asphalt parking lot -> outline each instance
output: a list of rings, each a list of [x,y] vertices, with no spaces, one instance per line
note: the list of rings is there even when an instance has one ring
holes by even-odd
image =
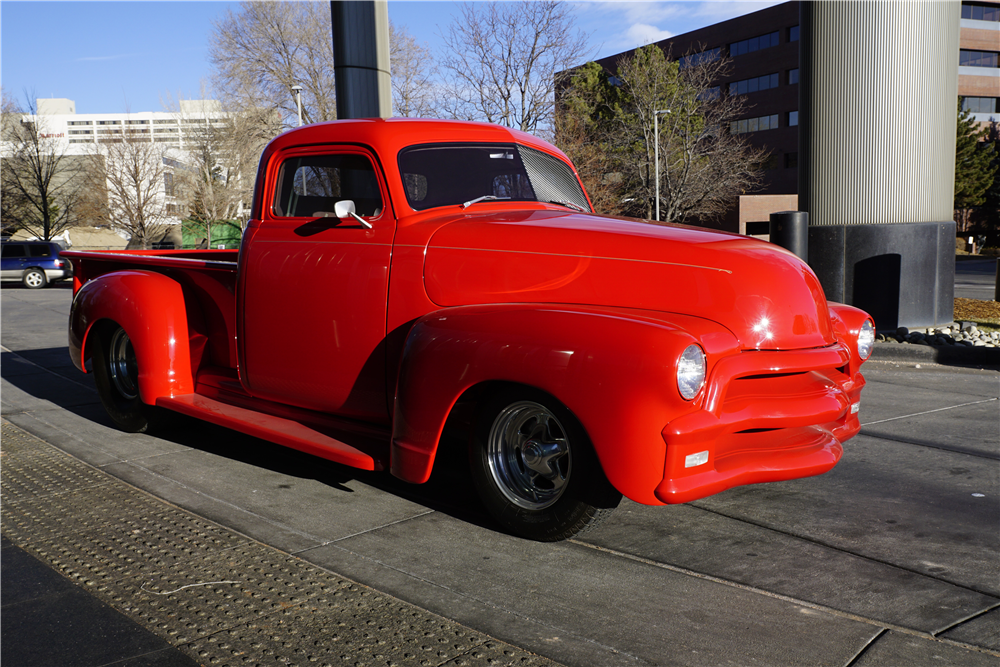
[[[955,296],[965,298],[984,300],[994,300],[997,285],[996,276],[998,262],[997,258],[983,258],[976,256],[964,258],[960,261],[956,261]]]
[[[67,358],[65,329],[71,294],[68,285],[32,291],[6,285],[2,291],[2,346],[0,407],[11,425],[85,464],[80,474],[95,469],[134,486],[211,534],[218,550],[242,548],[239,564],[277,555],[316,578],[336,577],[337,587],[366,586],[409,609],[424,611],[515,648],[500,664],[633,665],[998,665],[1000,654],[1000,372],[903,362],[867,364],[861,414],[862,433],[847,444],[844,459],[832,472],[817,478],[734,489],[689,505],[653,508],[625,501],[610,521],[580,539],[558,544],[534,544],[499,533],[480,508],[459,457],[424,486],[409,486],[386,475],[362,473],[218,428],[187,421],[160,437],[122,434],[111,427],[88,377],[78,373]],[[8,559],[22,552],[45,562],[43,551],[33,539],[12,537],[16,506],[4,497],[3,652],[16,640],[8,631]],[[146,629],[175,651],[157,653],[166,664],[200,662],[196,638],[159,632],[154,621]],[[395,656],[381,664],[462,664],[454,655],[428,661]],[[375,665],[377,652],[360,643],[352,662]],[[48,534],[48,545],[87,531],[86,527],[63,526],[64,534]],[[307,625],[302,633],[320,645],[333,639]],[[168,563],[137,564],[152,579]],[[208,598],[191,597],[192,619]],[[244,621],[213,630],[223,634]],[[10,465],[5,442],[3,466]]]

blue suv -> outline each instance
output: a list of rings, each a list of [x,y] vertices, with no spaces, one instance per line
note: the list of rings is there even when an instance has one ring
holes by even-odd
[[[32,241],[5,241],[0,244],[2,248],[2,258],[0,258],[0,281],[20,281],[26,288],[35,289],[46,287],[49,283],[72,278],[72,266],[70,262],[59,257],[62,247],[54,242]]]

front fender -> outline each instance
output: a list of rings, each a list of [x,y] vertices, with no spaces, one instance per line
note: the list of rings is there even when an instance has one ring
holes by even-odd
[[[858,340],[862,326],[866,320],[873,319],[866,312],[852,306],[830,302],[829,307],[830,316],[834,331],[838,339],[844,342],[851,353],[850,367],[852,376],[858,373],[861,366],[866,360],[858,357]]]
[[[430,475],[438,442],[451,409],[466,390],[487,382],[517,383],[540,389],[561,401],[577,418],[588,433],[608,480],[627,497],[646,504],[664,504],[653,494],[663,475],[666,447],[660,432],[671,419],[694,409],[694,404],[681,398],[676,387],[676,361],[685,347],[695,341],[702,344],[711,357],[738,350],[737,338],[717,325],[699,318],[624,309],[518,305],[456,307],[435,312],[416,321],[404,348],[396,391],[391,456],[392,474],[411,482],[424,482]]]
[[[69,319],[69,352],[75,366],[86,373],[85,362],[92,355],[87,345],[91,342],[94,325],[105,320],[116,322],[125,330],[132,342],[139,369],[139,389],[142,402],[152,405],[158,397],[193,393],[194,385],[185,302],[181,287],[177,282],[159,273],[137,270],[125,270],[102,275],[85,283],[74,296]]]

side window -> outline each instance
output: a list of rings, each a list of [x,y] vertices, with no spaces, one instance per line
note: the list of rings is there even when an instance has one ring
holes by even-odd
[[[358,214],[365,217],[376,217],[381,214],[383,205],[376,174],[373,165],[366,156],[355,154],[328,154],[291,157],[284,161],[280,168],[273,209],[274,215],[281,217],[332,217],[335,205],[340,200],[350,200],[354,202]]]
[[[25,247],[19,244],[4,244],[2,251],[2,258],[21,258],[26,256]]]
[[[51,254],[49,246],[45,245],[29,245],[28,247],[30,257],[50,257]]]

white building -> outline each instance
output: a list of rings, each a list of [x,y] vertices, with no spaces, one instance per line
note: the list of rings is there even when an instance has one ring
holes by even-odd
[[[155,112],[80,114],[75,113],[75,101],[63,98],[36,99],[36,107],[39,124],[47,137],[65,139],[69,147],[68,154],[82,154],[92,151],[92,147],[85,145],[113,141],[116,135],[121,136],[125,130],[132,136],[148,136],[152,142],[164,144],[167,148],[182,150],[191,148],[192,130],[199,126],[223,127],[227,122],[227,114],[221,111],[220,103],[215,100],[180,100],[180,112]]]
[[[23,122],[35,123],[41,138],[57,141],[53,148],[65,155],[90,155],[101,151],[100,145],[120,142],[122,136],[127,135],[130,141],[147,138],[151,142],[162,146],[164,170],[159,196],[164,198],[168,215],[167,224],[178,225],[186,213],[174,195],[175,170],[182,168],[190,153],[204,138],[205,128],[225,128],[230,120],[228,114],[222,112],[220,103],[215,100],[180,100],[178,112],[150,112],[77,114],[74,100],[62,98],[36,99],[36,115],[24,117]]]

